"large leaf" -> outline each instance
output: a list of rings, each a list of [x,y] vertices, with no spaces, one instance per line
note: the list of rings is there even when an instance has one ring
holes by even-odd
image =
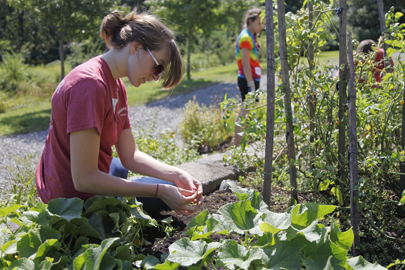
[[[291,223],[292,219],[291,214],[287,213],[276,213],[268,211],[266,211],[263,215],[262,217],[263,221],[270,224],[276,228],[282,230],[284,230],[291,226]]]
[[[0,209],[0,217],[6,216],[13,212],[22,207],[22,205],[14,204],[13,205]]]
[[[104,221],[102,211],[92,212],[91,214],[88,218],[89,223],[98,233],[100,237],[100,239],[104,240],[106,238],[106,234],[104,226]]]
[[[81,199],[74,197],[76,198],[58,198],[51,200],[48,204],[48,210],[53,214],[63,218],[69,221],[75,218],[80,218],[82,213],[83,206],[83,202]]]
[[[315,220],[310,225],[306,227],[301,230],[298,230],[292,226],[287,229],[287,240],[291,240],[297,236],[297,235],[301,235],[305,237],[306,240],[301,243],[306,243],[306,241],[315,242],[317,243],[321,241],[324,233],[325,228],[324,225],[320,224]]]
[[[211,216],[208,210],[204,210],[195,217],[194,218],[187,226],[187,228],[191,228],[195,226],[205,226],[207,220],[211,218]]]
[[[83,217],[81,218],[76,218],[71,220],[70,223],[71,227],[70,225],[69,231],[72,235],[77,236],[87,236],[100,239],[100,237],[98,233],[89,223],[88,219]]]
[[[280,241],[274,245],[267,247],[263,249],[264,253],[268,256],[264,260],[267,269],[287,269],[291,270],[296,269],[301,269],[301,264],[300,253],[304,246],[304,245],[288,241]]]
[[[27,258],[33,255],[35,255],[39,247],[42,243],[40,239],[40,235],[39,230],[33,230],[23,235],[19,241],[17,243],[17,248],[20,257],[27,257]]]
[[[25,224],[26,226],[30,226],[34,223],[41,225],[45,225],[50,223],[51,218],[48,212],[46,211],[41,212],[33,211],[25,211],[27,212],[23,212],[20,218],[21,222]]]
[[[319,219],[327,214],[331,213],[335,210],[337,206],[329,205],[321,205],[314,203],[307,203],[303,205],[296,205],[292,211],[292,225],[298,229],[300,229],[304,228],[308,226],[314,221]]]
[[[161,264],[160,263],[159,259],[154,256],[150,255],[148,255],[142,260],[141,265],[144,269],[153,269],[157,264]]]
[[[204,238],[206,238],[206,242],[207,241],[210,235],[217,231],[223,231],[224,228],[220,222],[212,217],[205,221],[205,226],[195,226],[190,229],[186,232],[186,234],[191,236],[192,241]]]
[[[110,238],[103,240],[101,244],[99,245],[91,245],[86,249],[85,249],[83,253],[76,257],[73,262],[73,268],[76,270],[82,269],[91,270],[96,270],[100,269],[101,264],[102,260],[108,249],[115,241],[119,240],[119,238]]]
[[[230,269],[235,269],[235,266],[242,269],[248,269],[252,262],[256,261],[260,261],[267,256],[262,249],[255,247],[249,250],[244,247],[240,245],[234,240],[226,240],[222,246],[218,254],[218,263],[226,265]]]
[[[246,201],[238,202],[234,203],[225,205],[220,208],[219,211],[222,215],[229,225],[229,230],[242,234],[252,229],[260,224],[260,216],[256,210],[251,206],[250,200],[244,200]]]
[[[0,251],[4,252],[11,244],[15,242],[15,236],[4,231],[0,231]],[[1,256],[1,252],[0,254]]]
[[[347,264],[351,266],[353,269],[360,270],[380,270],[387,269],[377,264],[372,264],[364,259],[362,256],[358,256],[347,260]]]
[[[331,241],[332,241],[340,247],[345,249],[348,250],[352,247],[354,239],[354,234],[351,228],[349,230],[345,232],[340,232],[339,227],[334,224],[336,223],[332,223],[331,228],[330,237]]]
[[[216,249],[220,247],[222,243],[214,242],[208,244],[203,241],[192,241],[187,238],[182,239],[172,244],[169,248],[170,255],[166,259],[172,262],[178,263],[183,266],[190,266],[204,260],[208,256]]]
[[[55,252],[59,249],[61,248],[61,243],[56,239],[49,239],[44,242],[41,245],[38,249],[38,251],[37,251],[34,259],[40,262],[41,261],[45,259],[47,257],[54,257]]]
[[[319,241],[307,242],[307,246],[302,250],[301,257],[302,261],[307,268],[313,270],[323,270],[326,265],[330,264],[335,270],[344,269],[341,265],[346,263],[347,250],[342,249],[337,246],[328,239],[328,233],[326,228],[323,228],[321,237]],[[297,236],[297,242],[303,242],[299,240],[300,236]]]
[[[50,270],[52,268],[53,264],[53,259],[48,257],[46,258],[45,259],[40,262],[42,263],[40,263],[38,268],[35,269],[40,270]]]
[[[90,213],[99,211],[100,210],[108,210],[108,212],[117,212],[119,208],[120,209],[124,209],[129,207],[125,204],[119,199],[113,197],[93,196],[91,201],[87,202],[87,200],[85,204],[86,213]]]
[[[230,188],[237,196],[241,201],[245,200],[249,200],[251,202],[251,206],[255,209],[262,212],[268,211],[268,207],[266,203],[264,202],[262,197],[258,191],[253,189],[243,188],[239,187],[235,182],[229,180],[228,184],[229,184]]]
[[[35,264],[33,261],[26,258],[22,258],[20,259],[15,261],[11,263],[11,264],[8,269],[28,270],[32,270],[35,269]]]

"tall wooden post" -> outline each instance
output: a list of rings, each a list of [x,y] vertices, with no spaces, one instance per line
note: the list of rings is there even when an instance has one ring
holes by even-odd
[[[400,170],[401,174],[400,177],[400,181],[399,185],[400,191],[399,189],[401,196],[402,194],[402,193],[405,189],[405,161],[400,163]],[[404,102],[402,115],[401,138],[401,145],[402,149],[405,149],[405,104]],[[399,209],[399,213],[403,215],[405,215],[405,206],[401,206]],[[404,95],[403,99],[405,103],[405,86],[404,82],[402,86],[403,88]]]
[[[266,135],[265,158],[264,179],[262,195],[263,199],[266,204],[270,206],[271,196],[272,172],[273,149],[274,147],[274,128],[275,84],[275,66],[274,39],[273,0],[266,0],[265,4],[266,6],[266,30],[267,52],[267,118]]]
[[[348,132],[349,138],[349,160],[350,182],[350,196],[351,224],[354,235],[354,240],[352,248],[352,253],[355,257],[357,254],[356,246],[360,243],[359,230],[359,214],[357,201],[358,199],[358,164],[357,141],[357,133],[356,122],[357,118],[356,99],[356,92],[355,73],[353,57],[353,46],[352,42],[351,33],[348,33],[347,38],[347,55],[349,60],[349,64],[348,69],[349,69],[348,78],[348,112],[349,128]]]
[[[286,136],[288,151],[288,156],[290,167],[289,166],[290,178],[290,183],[292,187],[291,195],[293,200],[294,198],[297,203],[298,201],[297,184],[296,178],[297,172],[295,164],[295,156],[294,135],[293,122],[291,101],[290,86],[289,70],[287,58],[286,29],[285,14],[285,9],[284,0],[277,0],[278,10],[279,37],[280,50],[280,54],[282,74],[282,83],[284,87],[285,93],[284,98],[286,118],[287,119],[286,128]]]
[[[339,0],[340,6],[338,11],[339,15],[339,77],[338,88],[339,86],[339,105],[338,120],[341,124],[339,125],[338,144],[338,167],[339,177],[342,183],[345,183],[345,167],[346,137],[346,127],[344,123],[345,121],[346,104],[347,72],[346,35],[346,0]]]

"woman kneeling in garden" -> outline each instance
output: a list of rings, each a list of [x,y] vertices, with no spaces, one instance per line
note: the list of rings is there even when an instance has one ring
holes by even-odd
[[[103,195],[127,197],[134,196],[143,203],[145,210],[159,211],[165,204],[180,214],[187,215],[198,209],[202,202],[202,184],[187,172],[160,162],[140,151],[137,147],[132,132],[128,112],[126,89],[120,78],[127,77],[132,85],[138,87],[147,81],[158,80],[165,70],[163,88],[169,89],[177,85],[181,80],[183,73],[181,56],[172,32],[155,17],[146,13],[137,13],[135,9],[123,19],[118,11],[114,11],[104,18],[100,28],[100,33],[110,50],[103,55],[95,57],[75,68],[60,82],[52,97],[52,112],[49,131],[41,158],[36,171],[36,181],[38,193],[44,204],[57,197],[78,197],[85,200],[95,195]],[[125,180],[129,170],[148,176],[139,180]],[[113,158],[112,145],[115,145],[119,158]]]

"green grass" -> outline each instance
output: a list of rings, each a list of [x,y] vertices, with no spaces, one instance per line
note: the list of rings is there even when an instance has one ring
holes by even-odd
[[[192,72],[190,80],[184,79],[175,89],[169,90],[162,90],[160,83],[149,82],[137,88],[129,84],[127,79],[123,79],[127,88],[128,102],[130,106],[137,106],[159,100],[168,96],[187,93],[222,82],[229,82],[236,81],[237,73],[237,68],[236,63],[230,64],[209,69]],[[32,106],[17,109],[5,112],[0,114],[0,136],[33,132],[48,129],[51,110],[51,106],[50,102],[41,102],[43,103],[32,104]],[[329,58],[334,58],[339,54],[327,52],[323,58],[326,62]],[[34,67],[34,72],[41,74],[45,72],[43,67]],[[58,69],[58,65],[50,66],[52,74],[56,74]],[[266,70],[266,64],[264,60],[262,66],[264,73]],[[51,81],[56,80],[52,75]]]

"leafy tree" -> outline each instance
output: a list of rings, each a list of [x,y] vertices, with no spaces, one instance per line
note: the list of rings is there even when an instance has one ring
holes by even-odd
[[[347,19],[348,23],[353,27],[353,33],[357,36],[358,40],[370,39],[377,40],[381,35],[379,15],[378,14],[378,9],[377,0],[349,0],[348,2]],[[405,13],[405,2],[402,0],[384,0],[384,13],[388,12],[390,7],[394,6],[396,11],[401,11],[399,12]],[[405,18],[401,17],[400,23],[405,23]]]
[[[207,38],[211,32],[221,24],[223,15],[219,13],[219,9],[221,2],[220,0],[208,0],[204,1],[198,0],[185,0],[181,1],[175,0],[149,0],[144,2],[150,5],[151,9],[155,11],[156,14],[166,19],[171,23],[175,29],[185,35],[187,52],[187,78],[190,79],[190,57],[193,46],[197,36],[202,35]]]
[[[78,40],[97,35],[98,30],[102,19],[109,10],[109,7],[113,6],[113,0],[96,1],[90,0],[57,0],[53,1],[47,0],[33,0],[40,19],[42,23],[48,26],[55,31],[58,44],[59,56],[61,63],[61,77],[64,77],[64,71],[65,49],[72,41]]]

